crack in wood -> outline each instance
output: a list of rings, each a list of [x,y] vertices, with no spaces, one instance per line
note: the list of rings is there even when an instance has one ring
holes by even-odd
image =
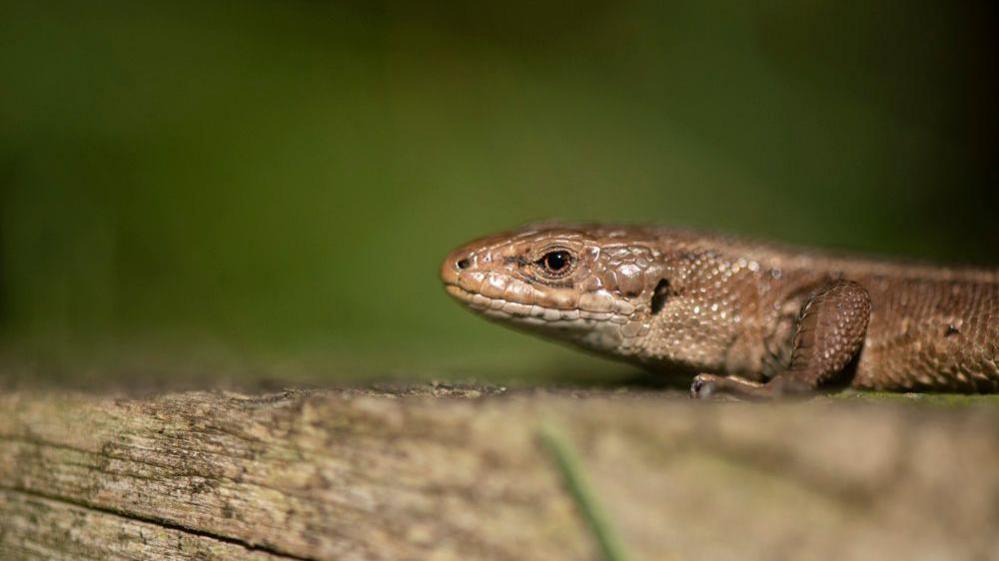
[[[243,548],[249,551],[255,551],[265,553],[279,558],[297,561],[321,561],[320,559],[295,555],[264,544],[254,544],[241,539],[185,526],[172,521],[139,515],[125,511],[104,506],[96,505],[73,499],[49,494],[34,490],[0,485],[0,491],[48,500],[131,521],[140,522],[183,533],[195,537],[214,540]]]

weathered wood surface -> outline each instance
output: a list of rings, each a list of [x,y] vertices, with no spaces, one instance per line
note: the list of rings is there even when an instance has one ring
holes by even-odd
[[[593,543],[537,434],[542,421],[562,427],[578,450],[595,491],[636,560],[785,559],[999,559],[999,411],[994,407],[941,408],[892,404],[818,402],[772,405],[694,403],[648,394],[546,392],[480,396],[478,392],[427,388],[405,392],[299,391],[263,396],[197,392],[136,399],[21,391],[0,397],[0,559],[338,560],[596,560]]]

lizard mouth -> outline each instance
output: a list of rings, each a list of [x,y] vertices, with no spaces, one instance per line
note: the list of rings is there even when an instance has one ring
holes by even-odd
[[[547,309],[535,304],[526,304],[510,301],[500,298],[488,297],[480,293],[467,290],[455,284],[446,284],[445,288],[449,295],[473,310],[488,316],[506,318],[543,318],[546,314],[546,310],[552,316],[551,321],[561,319],[561,317],[553,317],[560,311]]]
[[[456,284],[446,283],[445,288],[448,294],[471,309],[488,317],[506,319],[518,320],[537,325],[568,322],[573,323],[608,322],[623,324],[629,320],[629,316],[610,312],[600,312],[577,309],[570,309],[566,310],[544,307],[537,304],[527,304],[483,295],[483,294],[467,290]]]

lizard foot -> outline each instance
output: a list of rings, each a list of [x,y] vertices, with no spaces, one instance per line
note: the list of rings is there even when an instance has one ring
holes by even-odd
[[[691,398],[698,399],[716,399],[722,397],[738,400],[768,400],[779,396],[782,388],[780,384],[763,384],[746,380],[736,376],[729,376],[725,377],[703,373],[695,376],[690,391]]]
[[[718,387],[719,377],[711,374],[698,374],[693,380],[690,390],[690,396],[694,399],[710,399],[713,394],[715,394]]]

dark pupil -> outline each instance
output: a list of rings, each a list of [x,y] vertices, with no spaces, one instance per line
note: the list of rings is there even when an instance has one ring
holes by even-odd
[[[561,251],[555,251],[557,252],[552,252],[545,255],[544,260],[546,268],[553,272],[558,272],[564,269],[569,263],[570,257],[567,252]]]

